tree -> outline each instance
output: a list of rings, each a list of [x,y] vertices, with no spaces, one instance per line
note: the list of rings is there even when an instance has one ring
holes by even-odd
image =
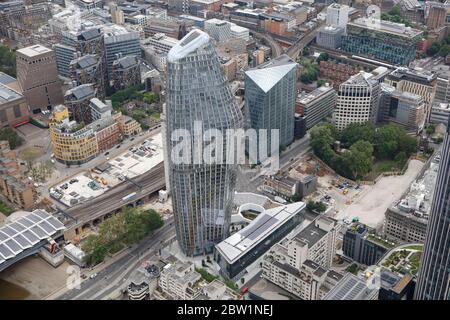
[[[303,56],[308,56],[310,55],[310,51],[309,47],[304,47],[302,53]]]
[[[143,101],[146,103],[150,104],[158,101],[159,100],[159,96],[156,93],[152,92],[145,92],[143,96]]]
[[[328,82],[325,80],[321,79],[317,81],[317,87],[320,87],[326,84]]]
[[[326,211],[327,207],[324,203],[320,202],[316,202],[311,200],[307,202],[307,209],[312,212],[316,212],[321,213]]]
[[[321,63],[319,62],[321,61],[328,61],[329,59],[329,54],[327,53],[321,53],[317,59],[317,62]]]
[[[295,193],[291,198],[292,203],[293,202],[297,202],[300,201],[301,198],[299,193]]]
[[[445,44],[441,46],[439,50],[439,55],[442,57],[446,57],[450,52],[450,46],[447,44]]]
[[[435,133],[436,126],[433,124],[429,125],[426,129],[427,130],[425,130],[428,135],[431,135]]]
[[[360,140],[352,145],[348,151],[344,153],[343,157],[345,159],[349,169],[352,173],[353,178],[361,177],[368,173],[372,170],[373,160],[372,162],[373,146],[368,141]]]
[[[32,147],[31,147],[23,150],[20,154],[20,158],[26,162],[29,170],[31,170],[33,162],[41,155],[41,153],[39,149]]]
[[[5,140],[7,140],[11,149],[15,149],[23,144],[23,139],[18,135],[16,131],[11,128],[7,127],[6,128],[0,129],[0,141]]]
[[[364,140],[373,143],[375,139],[375,126],[371,123],[365,123],[361,124],[357,123],[352,123],[345,128],[341,134],[341,143],[347,146],[351,146],[356,142],[360,140]]]
[[[105,245],[101,243],[99,237],[96,235],[89,235],[85,240],[82,245],[82,249],[85,253],[85,263],[88,265],[94,265],[99,263],[103,261],[106,256],[108,251]]]
[[[16,59],[14,51],[3,45],[0,45],[0,71],[5,73],[13,77],[16,77]]]
[[[428,56],[433,56],[437,54],[440,50],[441,45],[440,44],[439,42],[433,42],[431,46],[428,48],[426,52]]]

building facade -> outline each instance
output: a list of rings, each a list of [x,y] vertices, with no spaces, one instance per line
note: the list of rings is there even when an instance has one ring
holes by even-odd
[[[12,127],[16,127],[22,124],[29,122],[30,111],[25,97],[18,92],[7,86],[0,83],[0,128],[6,127],[8,126]]]
[[[112,86],[116,91],[124,89],[133,86],[137,86],[141,84],[140,61],[138,57],[134,56],[124,56],[126,57],[121,57],[114,61],[112,67]]]
[[[426,105],[421,96],[407,92],[398,90],[386,84],[381,84],[382,92],[379,109],[379,116],[378,114],[379,121],[393,122],[405,127],[405,129],[412,132],[419,133],[424,128],[426,116]]]
[[[176,144],[172,135],[176,129],[187,130],[191,135],[195,125],[199,123],[202,130],[217,129],[222,132],[227,129],[242,128],[242,114],[221,69],[220,61],[207,34],[198,30],[194,30],[189,33],[176,45],[168,53],[166,113],[166,136],[169,153],[173,153]],[[220,242],[228,235],[236,174],[236,164],[226,164],[224,160],[214,164],[210,164],[210,160],[195,160],[193,155],[185,154],[182,163],[171,161],[165,162],[169,167],[170,185],[172,193],[174,215],[178,243],[185,254],[189,256],[204,254],[213,250],[214,244]],[[225,138],[220,152],[228,150]],[[191,141],[189,148],[194,149],[194,141]]]
[[[447,132],[444,140],[441,155],[442,153],[430,214],[430,219],[425,242],[423,255],[418,275],[418,281],[415,293],[415,299],[422,300],[450,300],[450,211],[449,203],[450,187],[449,175],[450,163],[450,122],[447,125]]]
[[[32,113],[38,113],[44,110],[49,110],[54,106],[63,102],[63,95],[60,82],[57,75],[56,60],[54,51],[40,45],[36,45],[17,50],[16,54],[17,66],[17,78],[23,94],[28,102],[30,109]]]
[[[416,58],[416,46],[418,41],[422,38],[423,32],[419,30],[406,27],[404,24],[395,23],[384,20],[380,20],[378,25],[374,24],[366,18],[360,18],[348,23],[347,28],[347,35],[343,36],[341,47],[344,51],[355,54],[359,54],[391,63],[395,65],[407,65]]]
[[[421,96],[425,104],[426,114],[426,121],[429,121],[433,101],[435,96],[437,84],[437,74],[421,69],[398,68],[392,72],[385,78],[384,82],[398,90]]]
[[[333,121],[338,129],[338,130],[342,130],[352,123],[363,123],[370,122],[375,123],[377,119],[378,105],[381,91],[379,82],[373,79],[372,75],[365,72],[361,72],[358,74],[353,76],[339,86],[336,109],[333,114]]]
[[[342,248],[344,255],[359,263],[369,266],[376,264],[384,255],[388,250],[389,246],[381,241],[376,241],[377,239],[373,232],[364,225],[356,223],[347,228],[344,234]]]
[[[304,117],[306,122],[306,128],[309,129],[322,121],[332,114],[337,102],[337,95],[335,90],[330,85],[326,84],[307,94],[303,92],[297,97],[296,106],[296,113]]]
[[[279,286],[303,300],[319,300],[343,277],[339,273],[329,270],[331,266],[336,249],[337,222],[331,218],[323,217],[319,217],[290,239],[286,239],[272,247],[268,253],[264,256],[262,277]]]
[[[286,55],[282,55],[277,58],[273,59],[250,70],[245,73],[245,101],[249,116],[250,127],[257,130],[263,129],[267,129],[267,151],[272,152],[271,129],[279,130],[279,142],[276,152],[278,152],[278,146],[287,146],[293,142],[294,138],[294,128],[295,102],[297,94],[296,79],[297,81],[297,64]],[[260,161],[265,161],[259,156],[258,157]]]

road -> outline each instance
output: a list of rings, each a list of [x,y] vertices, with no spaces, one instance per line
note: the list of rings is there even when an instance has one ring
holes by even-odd
[[[110,294],[128,284],[125,282],[136,269],[139,263],[148,258],[156,254],[161,247],[161,244],[174,237],[175,229],[173,222],[173,217],[166,220],[165,224],[152,235],[148,237],[137,245],[128,249],[128,252],[112,263],[104,268],[101,264],[88,274],[98,273],[96,277],[92,279],[88,278],[81,283],[80,289],[73,289],[61,294],[56,297],[51,296],[50,299],[65,300],[76,300],[101,299],[109,296]],[[101,269],[98,272],[96,269]]]
[[[275,58],[281,55],[284,51],[280,44],[271,37],[270,35],[257,32],[258,31],[250,30],[250,33],[255,37],[259,39],[263,39],[271,48],[272,52],[272,58]]]
[[[85,222],[93,220],[122,207],[127,204],[135,201],[144,195],[148,195],[165,187],[164,165],[163,161],[145,173],[133,179],[133,183],[126,181],[114,187],[98,197],[89,201],[65,210],[71,216],[79,221]],[[137,192],[137,196],[125,202],[121,199],[133,192]],[[141,185],[140,189],[137,185]]]
[[[316,36],[318,32],[318,30],[321,26],[323,24],[318,24],[315,28],[311,30],[304,34],[304,36],[288,49],[286,53],[293,59],[296,60],[306,45],[313,41]]]

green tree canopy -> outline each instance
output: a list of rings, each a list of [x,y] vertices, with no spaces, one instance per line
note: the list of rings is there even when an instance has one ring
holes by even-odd
[[[360,140],[365,140],[371,143],[375,142],[375,126],[371,123],[366,123],[362,124],[356,123],[352,123],[345,128],[342,132],[340,141],[346,146],[351,146],[356,142]]]
[[[14,51],[10,50],[9,48],[5,46],[0,44],[0,71],[5,73],[13,77],[16,77],[16,57]]]
[[[0,129],[0,141],[4,140],[8,140],[11,149],[15,149],[23,144],[23,139],[18,135],[16,131],[11,128],[7,127],[6,128]]]

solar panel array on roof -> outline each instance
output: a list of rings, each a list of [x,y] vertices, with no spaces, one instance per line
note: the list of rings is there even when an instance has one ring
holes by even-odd
[[[76,87],[71,90],[71,93],[79,100],[85,98],[85,97],[94,96],[94,92],[95,93],[91,85],[81,85],[77,87]]]
[[[95,29],[91,29],[84,31],[83,31],[79,34],[78,39],[86,41],[93,39],[99,36],[101,33],[100,29],[99,29],[93,28]]]
[[[136,57],[134,56],[127,56],[118,60],[119,65],[120,63],[121,68],[123,68],[125,69],[138,64],[138,61]]]
[[[13,258],[25,250],[32,247],[41,241],[54,235],[57,231],[64,230],[65,226],[58,220],[43,210],[36,210],[31,213],[19,219],[0,228],[0,265],[7,260]]]
[[[200,36],[200,33],[198,32],[193,32],[183,40],[180,45],[183,46],[187,45],[188,44],[192,41]]]
[[[87,68],[97,64],[97,60],[96,56],[92,55],[86,55],[86,56],[79,58],[76,62],[79,66],[81,68]]]
[[[374,291],[373,289],[369,289],[366,284],[366,281],[355,276],[353,274],[347,273],[344,277],[324,298],[324,300],[361,300],[370,299],[371,295]]]

